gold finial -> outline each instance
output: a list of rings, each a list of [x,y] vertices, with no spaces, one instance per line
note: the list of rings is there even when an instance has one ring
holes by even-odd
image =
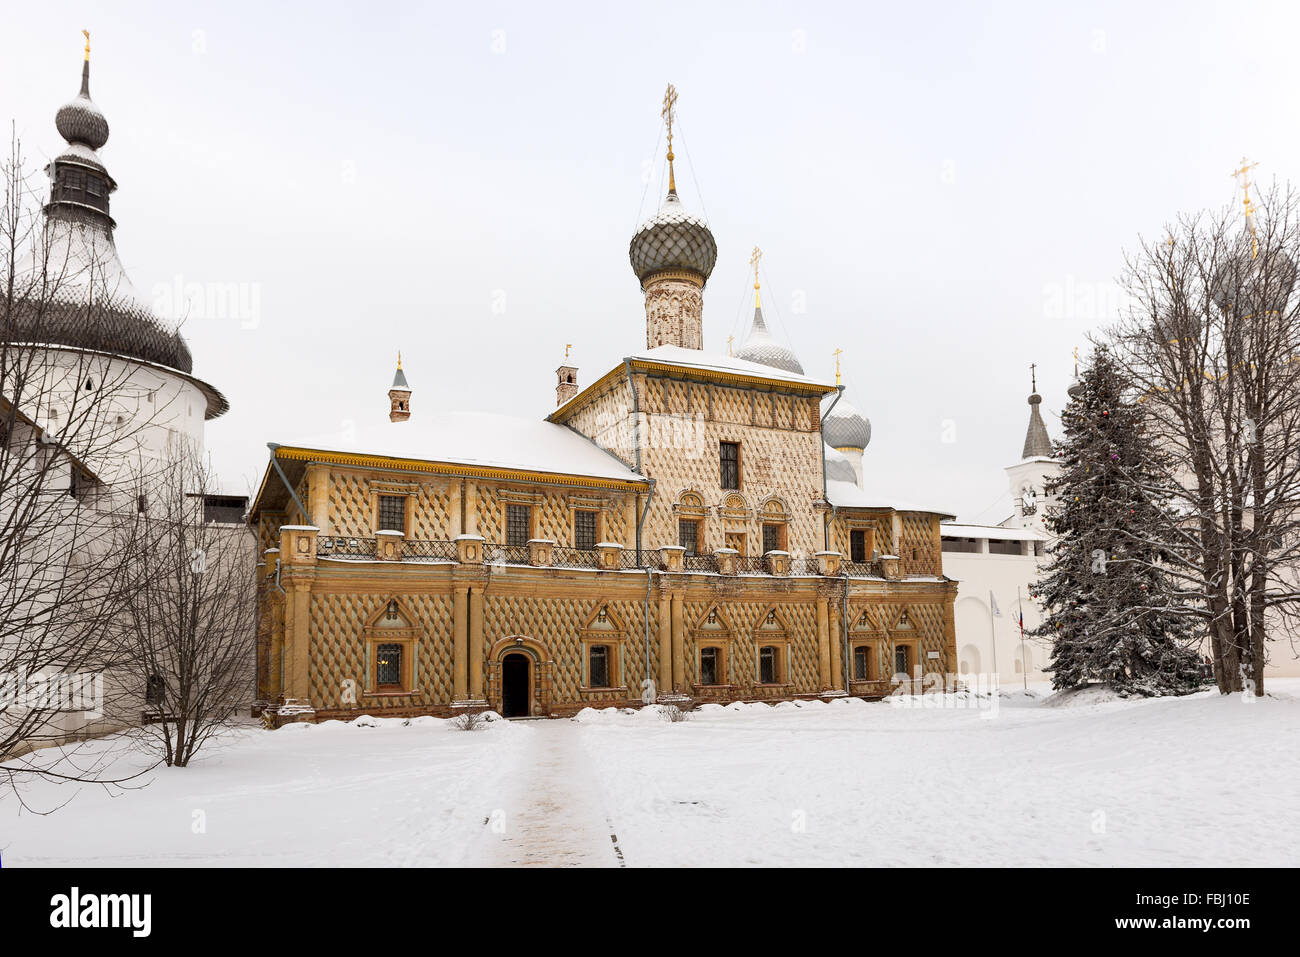
[[[679,96],[671,82],[667,87],[664,97],[661,113],[667,125],[667,159],[669,163],[670,180],[669,191],[675,193],[675,179],[673,163],[674,159],[672,144],[672,128],[675,115],[675,105]]]
[[[760,307],[760,299],[759,264],[763,255],[759,247],[755,246],[750,258],[750,263],[754,271],[754,276],[755,304],[756,308]]]
[[[836,365],[836,385],[838,386],[842,384],[841,366],[840,360],[843,350],[839,348],[836,348],[833,353]]]
[[[1078,368],[1079,350],[1077,346],[1073,348],[1074,368],[1074,376],[1077,382],[1078,374]]]
[[[82,32],[85,39],[84,57],[87,62],[90,58],[90,34],[87,29],[83,29]]]
[[[1243,156],[1240,167],[1231,174],[1234,178],[1239,179],[1243,194],[1243,201],[1244,211],[1248,228],[1252,236],[1253,248],[1253,256],[1258,257],[1258,242],[1255,223],[1254,207],[1250,195],[1250,186],[1249,171],[1259,165],[1251,162]]]
[[[728,348],[728,352],[729,356],[735,355],[734,354],[732,347],[733,342],[735,337],[732,335],[727,337]]]
[[[397,369],[400,371],[402,368],[402,362],[401,353],[399,349],[397,360]]]
[[[566,343],[565,348],[565,353],[564,357],[566,360],[569,359],[570,351],[572,347],[572,343]]]

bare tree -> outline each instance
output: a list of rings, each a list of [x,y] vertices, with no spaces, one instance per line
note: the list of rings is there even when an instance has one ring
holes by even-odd
[[[206,521],[205,500],[215,489],[214,477],[195,449],[183,449],[164,467],[147,476],[149,510],[121,540],[139,580],[129,591],[127,611],[118,630],[121,662],[143,694],[142,732],[155,742],[166,765],[185,767],[202,746],[252,700],[255,685],[256,595],[255,539],[249,526]]]
[[[1300,199],[1290,187],[1272,187],[1257,208],[1247,199],[1244,212],[1203,213],[1178,219],[1162,240],[1146,242],[1127,260],[1123,283],[1133,305],[1112,333],[1120,360],[1144,397],[1155,435],[1177,462],[1173,482],[1177,510],[1167,531],[1178,547],[1165,555],[1166,566],[1208,631],[1217,684],[1224,693],[1246,689],[1263,695],[1270,628],[1296,615],[1300,605],[1295,574],[1300,553],[1300,300],[1293,294],[1300,251]]]

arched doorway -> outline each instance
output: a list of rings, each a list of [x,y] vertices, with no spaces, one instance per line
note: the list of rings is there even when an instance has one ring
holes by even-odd
[[[527,654],[520,652],[513,652],[504,656],[501,666],[502,684],[502,713],[504,717],[521,717],[529,715],[532,694],[531,667],[531,659]]]

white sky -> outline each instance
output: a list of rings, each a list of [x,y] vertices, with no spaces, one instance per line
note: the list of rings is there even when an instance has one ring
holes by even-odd
[[[659,200],[662,153],[652,154],[665,82],[680,89],[679,189],[688,208],[707,211],[720,256],[705,295],[705,348],[725,353],[727,335],[741,336],[752,309],[748,257],[755,243],[765,250],[764,315],[813,374],[833,374],[832,349],[843,348],[848,399],[873,421],[869,485],[954,508],[966,521],[999,521],[1011,509],[1002,468],[1018,458],[1028,418],[1028,364],[1037,361],[1050,431],[1070,380],[1072,348],[1113,314],[1123,251],[1180,212],[1234,201],[1232,171],[1243,154],[1259,161],[1261,178],[1296,179],[1300,130],[1292,120],[1300,77],[1295,4],[1094,3],[1068,12],[1055,4],[336,4],[7,3],[0,15],[0,116],[12,119],[34,165],[60,150],[52,114],[79,89],[81,27],[92,29],[92,94],[113,130],[102,155],[120,187],[112,200],[121,257],[146,299],[195,282],[203,291],[238,282],[257,321],[192,310],[185,328],[198,373],[228,395],[233,411],[208,426],[208,445],[226,485],[241,491],[263,472],[267,440],[286,442],[385,415],[396,350],[402,349],[415,412],[461,408],[543,416],[554,406],[554,369],[570,341],[585,384],[645,343],[642,298],[626,258],[629,236]]]

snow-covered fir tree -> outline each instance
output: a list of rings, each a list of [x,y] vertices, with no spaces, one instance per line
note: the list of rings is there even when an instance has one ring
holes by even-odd
[[[1055,447],[1064,469],[1047,487],[1058,503],[1047,515],[1047,527],[1056,536],[1044,574],[1032,593],[1044,608],[1043,624],[1035,633],[1051,639],[1053,688],[1067,689],[1102,681],[1124,695],[1184,694],[1198,686],[1200,679],[1191,626],[1163,564],[1169,554],[1160,530],[1170,528],[1167,493],[1169,462],[1147,437],[1143,411],[1130,394],[1120,369],[1106,350],[1101,347],[1070,391],[1071,398],[1062,416],[1064,438]]]

